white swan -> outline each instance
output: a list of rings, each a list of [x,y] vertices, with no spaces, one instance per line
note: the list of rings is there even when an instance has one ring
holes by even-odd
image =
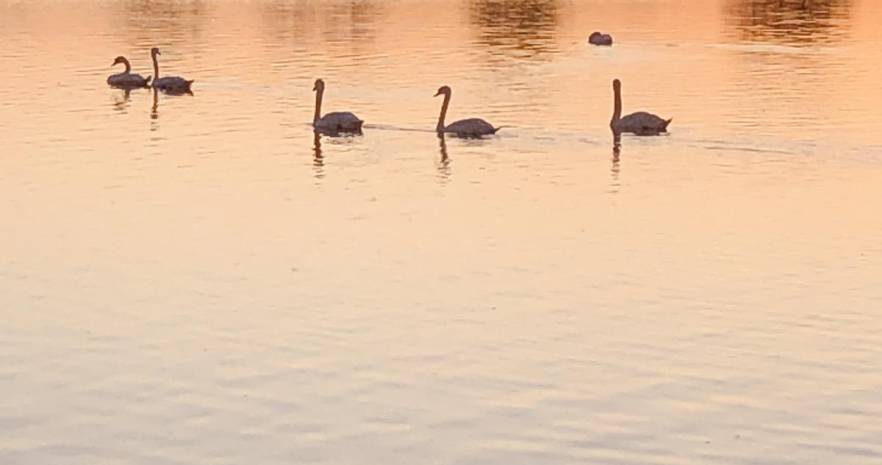
[[[452,93],[451,87],[445,85],[439,88],[437,92],[434,96],[445,95],[436,129],[437,133],[451,133],[461,137],[478,137],[495,134],[501,127],[494,127],[485,120],[478,118],[470,118],[457,121],[445,126],[445,120]]]
[[[617,134],[624,133],[631,133],[642,136],[651,135],[657,135],[667,131],[667,127],[671,123],[672,119],[666,120],[656,115],[646,112],[637,112],[621,117],[622,108],[621,89],[621,82],[617,79],[613,80],[614,100],[614,110],[610,125],[613,132]]]
[[[152,76],[145,78],[139,74],[131,73],[131,66],[128,60],[122,56],[118,56],[111,65],[112,67],[120,63],[125,65],[125,70],[121,73],[111,75],[107,78],[107,82],[110,86],[127,89],[142,87],[148,87]]]
[[[325,84],[322,79],[316,79],[313,90],[316,92],[315,109],[313,123],[314,131],[331,135],[343,133],[353,133],[360,134],[362,130],[363,121],[351,112],[332,112],[322,116],[321,109]]]
[[[157,89],[170,93],[192,93],[191,86],[194,80],[187,80],[181,77],[176,76],[160,77],[157,56],[161,54],[158,48],[155,47],[151,49],[151,56],[154,68],[154,80],[152,86]]]

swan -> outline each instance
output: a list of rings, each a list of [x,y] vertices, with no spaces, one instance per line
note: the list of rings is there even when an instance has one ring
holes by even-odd
[[[121,73],[111,75],[107,79],[107,83],[112,86],[127,89],[142,87],[148,87],[152,76],[147,76],[147,78],[135,73],[131,73],[131,66],[128,60],[122,56],[117,56],[111,66],[112,67],[121,63],[125,65],[125,70]]]
[[[186,80],[183,78],[175,76],[160,77],[157,56],[161,54],[158,48],[155,47],[151,49],[151,54],[154,70],[154,78],[152,86],[157,89],[170,93],[191,93],[191,86],[194,80]]]
[[[321,116],[321,108],[325,84],[322,79],[316,79],[313,90],[316,92],[315,109],[313,123],[314,131],[332,135],[343,133],[355,133],[360,134],[362,130],[363,121],[351,112],[332,112]]]
[[[590,35],[588,40],[590,44],[601,46],[611,46],[613,43],[613,39],[609,34],[605,34],[595,31]]]
[[[621,89],[621,82],[617,79],[613,79],[614,101],[614,110],[612,118],[610,122],[610,126],[614,134],[627,133],[632,133],[638,135],[657,135],[663,132],[667,132],[667,127],[671,123],[672,119],[665,120],[657,115],[645,112],[637,112],[621,117],[622,108]]]
[[[436,130],[439,134],[448,133],[452,133],[459,137],[478,137],[495,134],[501,127],[494,128],[491,124],[484,120],[479,118],[471,118],[457,121],[448,125],[444,124],[449,104],[451,99],[452,91],[450,87],[445,85],[439,88],[437,92],[434,96],[444,95],[444,99]]]

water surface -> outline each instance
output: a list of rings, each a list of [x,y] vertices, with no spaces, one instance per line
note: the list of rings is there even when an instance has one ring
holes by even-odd
[[[634,464],[878,464],[882,458],[882,245],[881,241],[882,150],[880,5],[871,1],[750,1],[486,1],[0,1],[0,217],[0,463],[7,464]],[[126,55],[137,72],[150,73],[149,47],[161,47],[163,72],[195,79],[193,97],[108,89],[104,82],[115,55]],[[625,111],[649,110],[674,119],[669,136],[624,139],[616,150],[609,129],[612,78],[623,80]],[[489,140],[438,140],[432,132],[441,102],[431,96],[445,83],[453,88],[452,119],[478,115],[507,128]],[[327,80],[326,110],[353,110],[369,124],[363,137],[314,139],[310,128],[316,77]],[[589,47],[585,40],[592,30],[612,33],[613,48]]]

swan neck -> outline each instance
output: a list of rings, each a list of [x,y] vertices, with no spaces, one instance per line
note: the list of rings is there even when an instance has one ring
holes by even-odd
[[[154,71],[154,82],[156,82],[159,78],[160,77],[159,72],[159,67],[157,58],[156,54],[151,54],[152,58]]]
[[[315,110],[313,122],[315,125],[321,118],[321,109],[324,89],[319,87],[316,91]]]
[[[615,88],[614,91],[614,109],[611,121],[611,125],[614,125],[620,120],[622,111],[622,103],[621,92],[619,88]]]
[[[129,62],[127,59],[123,58],[122,64],[123,63],[125,67],[125,71],[123,71],[127,74],[130,73],[131,69],[131,67]]]
[[[451,93],[444,93],[444,99],[438,121],[436,129],[439,132],[443,132],[445,128],[445,123],[446,115],[450,101],[451,97]]]

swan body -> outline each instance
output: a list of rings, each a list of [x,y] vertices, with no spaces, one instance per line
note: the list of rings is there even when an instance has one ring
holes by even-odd
[[[325,85],[323,79],[317,79],[313,89],[316,93],[316,102],[313,123],[314,131],[331,135],[343,133],[350,133],[359,134],[362,132],[363,120],[359,119],[356,115],[350,112],[332,112],[321,116],[321,107]]]
[[[191,86],[194,80],[186,80],[180,77],[174,76],[170,76],[168,77],[163,77],[155,80],[153,86],[160,90],[171,92],[191,92]]]
[[[610,125],[613,132],[618,134],[623,133],[631,133],[642,136],[651,135],[658,135],[667,131],[667,127],[671,123],[672,119],[664,119],[656,115],[646,112],[637,112],[621,117],[622,108],[621,89],[621,82],[616,78],[613,82],[614,98],[614,110]]]
[[[621,118],[617,124],[617,128],[622,132],[628,132],[637,134],[648,133],[659,133],[667,131],[667,127],[671,120],[666,120],[656,115],[646,112],[636,112]]]
[[[156,89],[169,93],[192,93],[191,86],[194,80],[189,80],[176,76],[160,77],[157,56],[161,54],[158,48],[155,47],[151,49],[151,56],[154,68],[154,78],[152,86]]]
[[[609,34],[605,34],[595,31],[590,35],[588,40],[590,44],[601,46],[609,46],[613,45],[613,39]]]
[[[478,136],[495,134],[498,129],[493,127],[491,124],[484,120],[479,118],[470,118],[457,121],[446,126],[443,132],[464,136]]]
[[[448,86],[442,86],[434,96],[444,95],[444,99],[436,130],[440,134],[448,133],[453,134],[459,137],[480,137],[495,134],[501,127],[494,127],[485,120],[478,118],[470,118],[457,121],[445,126],[445,120],[452,94],[452,89]]]
[[[364,122],[351,112],[332,112],[325,115],[313,124],[317,130],[331,132],[360,132]]]
[[[114,66],[121,63],[125,65],[125,70],[121,73],[113,74],[107,78],[107,83],[111,86],[125,89],[129,89],[143,87],[148,87],[152,76],[145,78],[139,74],[131,73],[131,66],[128,60],[122,56],[117,56],[111,66]]]

